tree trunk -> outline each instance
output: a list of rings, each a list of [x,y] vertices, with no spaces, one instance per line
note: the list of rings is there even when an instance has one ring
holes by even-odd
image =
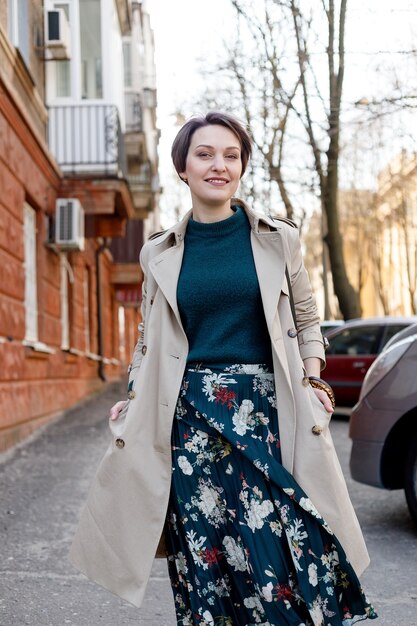
[[[338,192],[339,188],[338,181],[339,137],[339,120],[338,114],[333,117],[329,115],[330,129],[332,131],[328,153],[328,169],[325,188],[323,192],[323,207],[327,220],[327,233],[325,239],[328,249],[334,289],[344,320],[360,317],[361,311],[358,292],[351,285],[347,275],[343,251],[343,240],[340,232],[338,202]]]
[[[340,148],[339,142],[340,128],[341,101],[344,75],[344,34],[347,0],[341,0],[338,33],[338,68],[336,73],[335,64],[336,53],[335,46],[335,26],[336,18],[334,4],[334,0],[329,0],[329,7],[327,13],[329,29],[328,61],[329,75],[330,107],[328,118],[329,126],[328,132],[329,144],[327,154],[327,175],[323,181],[322,192],[322,205],[326,215],[328,231],[325,240],[328,247],[335,294],[338,300],[340,309],[345,320],[361,316],[359,295],[350,283],[347,275],[343,251],[343,240],[341,236],[339,222],[338,197],[339,186],[338,175]]]
[[[332,273],[333,283],[335,294],[338,300],[341,312],[345,320],[355,318],[361,316],[361,312],[358,293],[352,286],[349,281],[346,270],[343,253],[343,241],[340,232],[337,205],[338,186],[337,183],[337,173],[331,174],[331,168],[328,174],[328,180],[327,189],[323,199],[323,206],[327,217],[328,231],[324,239],[328,247],[330,264]]]

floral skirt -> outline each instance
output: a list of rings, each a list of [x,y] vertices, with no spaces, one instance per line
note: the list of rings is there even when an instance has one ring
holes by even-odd
[[[178,624],[204,626],[349,626],[361,620],[377,618],[376,613],[367,600],[339,542],[294,478],[281,464],[279,429],[273,373],[264,365],[213,366],[187,367],[176,409],[172,435],[172,483],[166,528],[169,573],[174,596]]]

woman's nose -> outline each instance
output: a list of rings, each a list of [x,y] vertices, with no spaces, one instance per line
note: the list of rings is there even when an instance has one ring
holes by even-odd
[[[214,158],[213,164],[212,166],[214,170],[219,171],[224,171],[225,167],[225,162],[223,157],[219,155]]]

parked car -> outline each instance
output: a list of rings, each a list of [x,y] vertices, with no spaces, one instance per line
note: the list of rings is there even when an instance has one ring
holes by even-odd
[[[359,482],[387,489],[404,489],[410,513],[417,524],[417,323],[409,335],[403,330],[377,358],[368,371],[364,380],[359,401],[352,411],[350,421],[350,436],[353,442],[350,459],[350,466],[352,477]]]
[[[337,407],[352,407],[357,402],[364,377],[369,368],[386,343],[399,331],[417,322],[417,317],[380,317],[378,318],[359,319],[348,321],[339,328],[329,332],[326,336],[329,342],[326,357],[327,365],[321,376],[332,386],[335,394]]]
[[[321,331],[323,335],[326,335],[331,331],[341,326],[345,323],[344,320],[323,320],[320,324]]]
[[[385,345],[383,349],[383,351],[387,350],[392,345],[398,341],[412,335],[416,334],[417,330],[417,323],[406,327],[394,335]]]

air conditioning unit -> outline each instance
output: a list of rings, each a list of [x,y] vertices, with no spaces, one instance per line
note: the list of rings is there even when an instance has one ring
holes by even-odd
[[[45,44],[46,48],[49,53],[51,58],[57,60],[66,60],[70,58],[70,33],[68,21],[64,9],[54,9],[52,10],[47,10],[45,14]]]
[[[56,202],[55,237],[55,243],[59,248],[73,250],[84,250],[84,211],[82,206],[78,199],[72,198],[67,199],[59,198]]]

